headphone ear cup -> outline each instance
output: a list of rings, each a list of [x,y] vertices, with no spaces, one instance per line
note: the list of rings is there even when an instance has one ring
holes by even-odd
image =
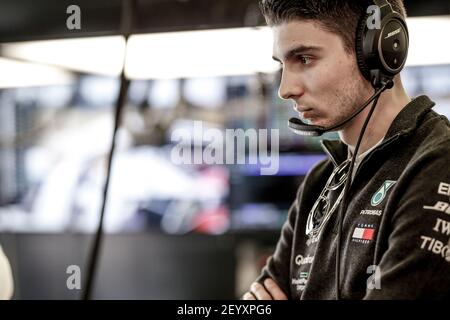
[[[366,61],[366,57],[363,49],[366,32],[367,24],[367,19],[371,15],[367,14],[359,21],[356,33],[355,42],[355,50],[357,62],[359,69],[364,77],[369,81],[371,81],[369,68]]]
[[[407,26],[403,18],[398,13],[391,13],[385,20],[387,21],[383,24],[383,28],[379,36],[378,53],[380,68],[384,74],[394,76],[400,72],[403,68],[408,54],[409,38]]]

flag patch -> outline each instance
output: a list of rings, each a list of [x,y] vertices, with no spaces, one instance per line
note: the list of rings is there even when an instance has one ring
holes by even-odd
[[[374,228],[364,228],[356,227],[354,230],[352,238],[354,239],[367,240],[373,240],[374,234]]]

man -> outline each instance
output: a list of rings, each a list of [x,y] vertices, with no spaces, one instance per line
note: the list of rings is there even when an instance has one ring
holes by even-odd
[[[434,104],[426,95],[411,99],[403,88],[400,75],[395,75],[393,88],[382,93],[362,140],[356,161],[343,220],[340,244],[339,286],[336,285],[336,271],[338,210],[346,166],[354,150],[369,108],[338,129],[340,141],[321,141],[329,158],[315,166],[308,174],[299,188],[297,197],[290,210],[275,251],[260,275],[242,299],[334,299],[339,296],[344,299],[439,299],[450,298],[450,251],[448,242],[450,234],[450,122],[432,110]],[[360,0],[296,0],[261,0],[261,9],[274,35],[273,55],[282,65],[282,75],[279,91],[280,98],[292,100],[300,116],[314,125],[332,127],[350,116],[373,95],[374,89],[358,68],[355,50],[355,37],[358,23],[373,2]],[[401,0],[390,0],[391,7],[403,16],[407,15]]]
[[[8,259],[7,258],[4,254],[1,245],[0,248],[0,300],[10,299],[12,297],[13,291],[13,284],[11,270]]]

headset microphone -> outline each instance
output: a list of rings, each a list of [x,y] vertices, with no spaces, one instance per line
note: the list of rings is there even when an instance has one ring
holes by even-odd
[[[385,82],[380,89],[379,89],[360,107],[351,115],[343,121],[331,127],[327,128],[320,126],[310,125],[305,123],[300,119],[293,117],[288,120],[288,126],[294,133],[305,136],[320,136],[326,132],[334,130],[340,127],[345,124],[351,120],[364,110],[369,104],[381,94],[384,90],[392,88],[394,84],[392,80],[390,79]]]

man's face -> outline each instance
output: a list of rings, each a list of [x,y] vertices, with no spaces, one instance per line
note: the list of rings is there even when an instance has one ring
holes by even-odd
[[[299,113],[300,117],[315,125],[330,127],[345,119],[350,115],[373,94],[373,90],[369,82],[359,72],[355,56],[346,52],[342,40],[338,35],[325,30],[316,22],[312,21],[297,20],[290,22],[286,22],[273,27],[274,37],[274,44],[273,51],[274,59],[282,63],[282,77],[279,90],[280,97],[284,99],[291,99],[295,102],[294,107]]]

